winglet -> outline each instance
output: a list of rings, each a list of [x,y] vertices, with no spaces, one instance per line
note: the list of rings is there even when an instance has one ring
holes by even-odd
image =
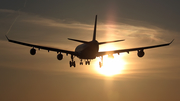
[[[5,35],[8,41],[9,41],[9,38]]]
[[[169,43],[170,45],[174,40],[174,39]]]

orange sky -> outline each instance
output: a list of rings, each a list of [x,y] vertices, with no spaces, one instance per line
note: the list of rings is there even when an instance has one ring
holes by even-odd
[[[178,24],[174,25],[176,21],[174,16],[180,16],[180,14],[174,8],[167,7],[172,16],[173,17],[168,16],[168,18],[162,17],[166,8],[166,3],[173,7],[176,7],[176,3],[162,2],[157,3],[155,1],[146,3],[142,1],[132,5],[130,4],[134,1],[128,3],[128,1],[121,2],[115,0],[111,2],[109,1],[91,1],[87,0],[87,2],[61,1],[56,2],[44,1],[23,1],[9,3],[3,0],[4,2],[0,4],[0,21],[1,25],[0,29],[1,34],[0,39],[1,52],[0,57],[0,101],[47,101],[51,100],[56,101],[62,100],[67,101],[73,100],[78,101],[97,101],[101,100],[106,101],[117,101],[121,100],[126,101],[153,101],[167,101],[171,100],[176,101],[180,100],[179,96],[180,90],[179,83],[180,85],[179,52],[179,36]],[[160,44],[169,42],[175,37],[175,41],[169,46],[155,49],[145,50],[145,55],[142,59],[137,56],[137,52],[124,53],[119,56],[116,55],[114,60],[110,59],[106,61],[106,67],[104,67],[104,71],[98,67],[98,59],[96,59],[91,62],[91,66],[79,65],[75,68],[69,68],[70,55],[69,57],[64,54],[64,58],[61,62],[56,59],[57,53],[53,52],[48,52],[44,50],[37,51],[36,56],[31,56],[29,52],[31,48],[10,43],[6,40],[4,35],[7,33],[9,38],[21,41],[65,49],[74,50],[79,43],[67,40],[67,38],[74,38],[88,41],[92,39],[94,20],[94,16],[98,13],[97,40],[100,41],[108,41],[121,39],[125,39],[125,41],[101,46],[99,51],[108,50],[130,48]],[[153,9],[157,8],[154,4],[155,3],[162,9]],[[75,58],[76,63],[79,64],[80,60]],[[150,18],[146,11],[153,15]],[[116,73],[116,75],[111,75],[110,72]],[[142,9],[137,8],[141,4]],[[169,18],[170,21],[163,22]],[[109,72],[106,76],[104,72]],[[100,9],[93,10],[98,7]]]

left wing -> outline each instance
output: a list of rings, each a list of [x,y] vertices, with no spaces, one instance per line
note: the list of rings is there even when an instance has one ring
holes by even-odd
[[[155,48],[159,47],[166,46],[170,45],[174,40],[174,39],[169,43],[163,44],[151,46],[143,47],[136,48],[124,49],[118,50],[108,51],[98,52],[97,57],[110,54],[121,53],[125,52],[129,53],[131,51],[137,51],[147,49]]]
[[[60,52],[68,54],[71,54],[77,56],[75,52],[73,51],[66,50],[55,48],[44,46],[32,44],[18,41],[13,40],[9,39],[6,35],[6,37],[8,40],[10,42],[22,45],[32,47],[46,50],[51,51]]]

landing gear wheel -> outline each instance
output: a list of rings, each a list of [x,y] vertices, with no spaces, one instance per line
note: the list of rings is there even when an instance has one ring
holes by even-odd
[[[99,64],[100,68],[101,68],[103,64],[101,63],[103,62],[99,62]]]
[[[101,61],[99,63],[100,69],[103,65],[103,56],[101,56]]]
[[[71,55],[71,60],[73,60],[69,62],[71,68],[72,66],[76,67],[75,61],[73,61],[74,57],[75,56]]]
[[[76,67],[75,61],[71,61],[69,63],[71,68],[73,66]]]
[[[80,62],[80,65],[83,65],[83,62]]]
[[[90,61],[88,61],[88,65],[90,65]]]
[[[76,66],[75,61],[72,62],[75,69]]]
[[[88,61],[86,61],[85,64],[86,66],[88,63]]]
[[[72,62],[70,60],[69,64],[71,68],[72,66]]]
[[[90,65],[90,61],[86,61],[85,63],[86,65]]]

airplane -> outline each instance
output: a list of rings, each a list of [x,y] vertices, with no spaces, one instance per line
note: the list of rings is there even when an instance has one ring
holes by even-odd
[[[62,60],[63,58],[63,54],[61,53],[66,53],[66,55],[70,54],[71,56],[71,61],[69,61],[70,68],[71,66],[76,67],[76,62],[75,64],[74,58],[76,57],[80,59],[80,65],[83,65],[83,61],[81,60],[85,60],[85,65],[90,65],[90,61],[96,58],[96,57],[100,57],[101,59],[101,61],[99,63],[100,69],[103,65],[103,57],[104,55],[108,55],[108,56],[113,58],[113,54],[118,54],[126,52],[128,53],[132,51],[137,51],[138,58],[139,57],[143,57],[145,54],[144,50],[147,49],[155,48],[159,47],[166,46],[170,45],[174,40],[174,39],[170,42],[169,43],[156,45],[143,47],[134,48],[126,49],[115,50],[109,51],[105,51],[99,52],[99,45],[105,44],[108,43],[124,41],[125,40],[119,40],[103,42],[99,42],[96,40],[96,36],[97,18],[97,14],[95,17],[95,21],[93,35],[92,41],[86,41],[74,39],[68,38],[70,40],[82,43],[83,44],[78,45],[75,49],[75,51],[71,51],[62,49],[49,47],[40,45],[27,43],[19,41],[9,39],[6,35],[5,35],[8,41],[14,43],[26,46],[32,47],[32,49],[30,49],[30,53],[31,55],[35,55],[36,53],[36,48],[40,50],[41,49],[48,50],[48,52],[51,51],[57,52],[57,58],[58,60]]]

